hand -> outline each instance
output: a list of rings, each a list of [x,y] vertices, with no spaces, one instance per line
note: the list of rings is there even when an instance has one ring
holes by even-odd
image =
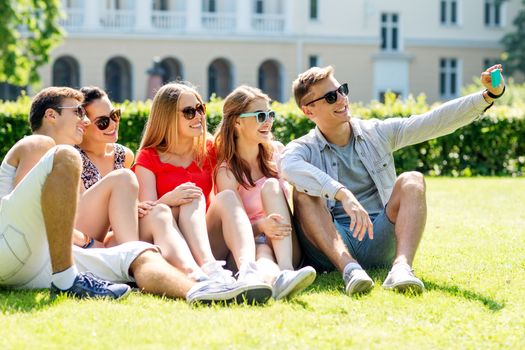
[[[170,206],[180,206],[191,202],[195,199],[198,199],[202,194],[202,188],[198,187],[193,183],[187,182],[176,187],[176,188],[161,197],[162,202]]]
[[[497,64],[489,68],[481,74],[481,81],[484,87],[494,95],[498,95],[502,93],[505,85],[504,79],[502,73],[502,66],[501,64]],[[496,87],[492,87],[492,85],[491,72],[496,69],[500,69],[501,79],[501,83],[500,85]]]
[[[373,225],[366,210],[362,206],[351,192],[348,189],[344,188],[337,192],[336,199],[340,198],[342,204],[345,211],[349,216],[351,221],[350,224],[349,229],[353,231],[353,237],[358,239],[360,242],[364,237],[365,233],[368,232],[369,239],[373,239],[374,234],[373,231]]]
[[[284,218],[278,214],[270,214],[265,218],[261,220],[260,226],[261,230],[268,238],[272,239],[276,239],[280,240],[291,234],[292,228],[290,224],[285,222]]]
[[[148,213],[155,205],[156,203],[153,201],[144,201],[138,203],[138,217],[141,218],[145,217]]]

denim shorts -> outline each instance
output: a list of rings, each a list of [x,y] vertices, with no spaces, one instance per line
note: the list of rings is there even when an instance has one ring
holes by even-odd
[[[367,232],[361,242],[353,236],[353,231],[349,230],[350,219],[337,220],[333,219],[334,224],[353,258],[357,260],[359,264],[365,268],[390,266],[394,260],[396,248],[395,227],[393,223],[388,218],[384,209],[381,213],[370,217],[373,223],[374,233],[374,240],[370,239]],[[311,244],[300,228],[297,233],[305,259],[306,263],[311,265],[320,271],[330,271],[335,270],[335,267],[325,255]]]

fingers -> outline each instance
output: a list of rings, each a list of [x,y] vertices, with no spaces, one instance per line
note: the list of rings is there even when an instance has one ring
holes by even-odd
[[[353,233],[352,236],[360,241],[364,238],[365,235],[368,231],[369,238],[373,240],[373,225],[367,212],[363,210],[353,215],[350,215],[351,221],[349,228]]]

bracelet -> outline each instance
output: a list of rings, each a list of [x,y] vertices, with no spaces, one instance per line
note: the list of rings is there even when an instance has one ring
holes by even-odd
[[[500,97],[505,93],[506,88],[505,84],[502,91],[500,94],[496,95],[491,92],[487,89],[484,90],[486,91],[488,96],[494,99],[498,99]]]

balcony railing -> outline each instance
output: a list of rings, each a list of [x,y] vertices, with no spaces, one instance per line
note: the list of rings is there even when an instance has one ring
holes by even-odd
[[[82,8],[69,8],[64,11],[66,16],[66,17],[59,20],[60,25],[71,31],[77,31],[82,29],[84,25],[84,16]]]
[[[254,14],[252,18],[252,27],[255,31],[259,32],[272,33],[283,33],[285,26],[285,18],[283,14]]]
[[[100,25],[106,29],[113,30],[130,30],[134,28],[135,24],[135,12],[132,10],[107,10],[100,18]]]
[[[236,17],[235,13],[218,13],[204,12],[202,15],[202,26],[206,29],[215,31],[220,32],[234,32],[236,28]]]
[[[184,12],[167,11],[153,10],[152,15],[151,21],[154,28],[162,29],[166,29],[176,31],[183,31],[186,26],[186,13]]]

